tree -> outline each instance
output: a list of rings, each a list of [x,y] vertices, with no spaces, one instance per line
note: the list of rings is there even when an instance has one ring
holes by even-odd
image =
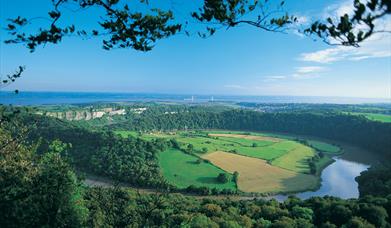
[[[352,217],[344,226],[344,227],[349,228],[375,228],[375,226],[371,224],[367,221],[364,219],[360,217]]]
[[[191,153],[194,151],[194,145],[192,144],[188,144],[187,149],[188,152]]]
[[[225,173],[220,173],[217,177],[217,181],[220,183],[227,183],[229,180],[229,178],[227,174]]]
[[[292,212],[293,217],[297,218],[301,218],[307,220],[312,221],[314,214],[312,209],[298,206],[296,204],[291,210],[291,214]]]
[[[217,224],[210,219],[204,215],[201,214],[196,216],[191,220],[190,225],[190,227],[199,228],[215,228],[219,227],[218,224]]]
[[[38,210],[40,214],[40,219],[39,223],[41,226],[56,227],[78,227],[85,222],[87,215],[87,211],[85,208],[81,190],[77,183],[77,179],[74,173],[71,169],[68,163],[64,162],[61,157],[59,152],[53,151],[44,155],[38,166],[38,172],[35,183],[35,191],[34,199],[39,206]]]
[[[36,221],[34,214],[35,211],[34,202],[31,196],[33,195],[34,179],[38,171],[33,162],[33,157],[32,148],[25,147],[12,137],[10,133],[1,128],[0,129],[0,140],[1,144],[0,151],[0,227],[26,227],[30,224],[34,224]]]
[[[62,41],[63,37],[69,36],[90,37],[102,37],[102,47],[107,50],[115,48],[131,48],[142,51],[150,51],[153,47],[157,40],[169,37],[181,31],[184,25],[188,26],[188,21],[182,22],[176,20],[174,13],[169,9],[156,8],[148,0],[139,0],[139,4],[144,5],[145,11],[137,10],[137,4],[129,6],[127,0],[53,0],[52,8],[48,13],[49,24],[40,28],[37,33],[29,34],[23,31],[24,27],[34,22],[34,19],[29,19],[19,16],[9,20],[7,29],[11,37],[4,42],[9,44],[20,43],[25,44],[30,51],[34,51],[37,46],[50,43],[56,44]],[[219,27],[213,25],[217,24],[221,27],[230,28],[243,24],[254,26],[265,31],[278,32],[284,32],[290,24],[297,23],[297,19],[294,15],[290,15],[283,8],[285,1],[272,2],[265,0],[261,1],[235,0],[204,0],[198,11],[189,13],[193,19],[207,24],[206,33],[197,32],[201,36],[213,35]],[[355,13],[351,16],[345,15],[337,22],[328,17],[326,24],[319,21],[314,22],[311,27],[304,31],[309,34],[314,34],[328,42],[329,37],[344,45],[356,46],[376,32],[386,32],[375,30],[376,20],[391,14],[391,4],[389,0],[371,0],[364,3],[358,0],[354,0]],[[87,13],[90,8],[94,7],[102,9],[101,19],[91,31],[76,28],[74,24],[60,26],[58,21],[66,21],[63,11],[71,4],[76,4],[79,10],[83,10]],[[366,29],[361,29],[362,25],[366,25]],[[184,33],[190,34],[189,30]]]
[[[170,140],[172,147],[176,149],[180,149],[180,145],[178,141],[174,138],[170,139]]]
[[[9,142],[1,147],[0,156],[0,227],[80,227],[85,221],[87,214],[82,197],[82,192],[75,175],[69,165],[60,156],[60,151],[46,153],[42,158],[34,154],[34,147],[28,147],[24,145],[25,140],[16,140],[10,136],[12,135],[0,127],[0,142]]]
[[[0,89],[1,89],[16,81],[17,79],[21,77],[22,74],[25,69],[25,67],[23,66],[19,66],[17,70],[14,73],[6,75],[3,79],[0,74]],[[18,90],[15,90],[15,93],[18,93]]]
[[[233,174],[233,180],[237,185],[238,182],[239,174],[236,170]]]
[[[356,180],[359,184],[359,189],[360,197],[363,197],[369,195],[385,197],[391,194],[391,168],[389,165],[385,167],[372,167],[367,170],[362,172],[360,176],[356,177]]]
[[[115,48],[131,48],[142,51],[150,51],[157,40],[171,36],[181,30],[181,25],[172,23],[174,16],[172,11],[165,11],[161,9],[150,9],[146,12],[134,12],[125,1],[113,0],[53,0],[52,10],[48,12],[50,22],[47,28],[43,27],[35,34],[27,34],[24,32],[20,32],[20,29],[33,22],[33,19],[29,19],[19,16],[11,20],[7,27],[8,32],[13,38],[5,41],[5,43],[20,43],[25,44],[28,49],[33,52],[37,46],[50,43],[57,44],[66,36],[76,35],[81,37],[90,36],[96,36],[105,37],[102,41],[102,47],[107,50]],[[101,21],[97,22],[97,27],[91,31],[79,30],[73,24],[64,26],[58,25],[59,20],[63,18],[63,11],[67,6],[76,3],[80,10],[87,10],[92,7],[96,7],[102,9]],[[148,1],[140,0],[141,4],[148,4]]]
[[[367,1],[353,0],[354,11],[353,15],[345,14],[338,19],[327,18],[326,22],[317,21],[312,24],[310,28],[306,29],[305,32],[310,35],[316,35],[328,44],[335,44],[358,47],[360,43],[372,36],[373,34],[378,33],[391,32],[391,31],[376,30],[376,22],[382,18],[384,18],[391,14],[391,0],[369,0]]]

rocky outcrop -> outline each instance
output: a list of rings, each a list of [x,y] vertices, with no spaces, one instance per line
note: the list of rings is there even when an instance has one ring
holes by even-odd
[[[52,117],[69,120],[71,121],[88,120],[99,118],[101,118],[106,115],[112,116],[117,115],[125,115],[127,110],[123,109],[119,109],[115,110],[112,108],[103,108],[105,109],[87,110],[77,110],[73,111],[57,112],[41,112],[43,111],[36,112],[36,114],[49,116]]]

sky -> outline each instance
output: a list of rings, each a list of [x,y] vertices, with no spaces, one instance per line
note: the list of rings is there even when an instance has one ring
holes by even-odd
[[[26,70],[22,78],[4,89],[9,90],[17,89],[21,91],[62,91],[152,93],[185,94],[232,95],[334,96],[345,97],[391,98],[391,34],[382,34],[374,36],[359,48],[351,48],[336,46],[330,46],[318,40],[304,36],[293,29],[284,34],[268,32],[252,27],[243,25],[236,28],[219,30],[214,36],[205,39],[195,36],[186,37],[183,33],[157,42],[155,48],[149,52],[141,52],[130,49],[102,50],[101,39],[82,39],[68,36],[58,45],[49,44],[44,47],[39,47],[32,53],[22,45],[6,45],[2,42],[8,37],[3,28],[0,32],[0,73],[3,77],[14,70],[20,65],[26,65]],[[285,6],[286,10],[299,17],[299,21],[305,26],[315,19],[319,19],[350,12],[353,0],[303,0],[299,1],[287,0]],[[50,8],[51,0],[0,0],[0,18],[1,28],[7,27],[6,19],[18,16],[32,17],[45,16]],[[97,22],[99,11],[95,10],[73,13],[70,8],[65,9],[65,19],[91,29]],[[179,19],[185,18],[184,12],[193,6],[187,4],[191,1],[167,0]],[[387,18],[378,24],[391,30],[391,20]],[[38,21],[38,25],[45,25],[46,21]]]

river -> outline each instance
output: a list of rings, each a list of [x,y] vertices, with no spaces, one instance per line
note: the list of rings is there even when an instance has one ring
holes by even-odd
[[[359,198],[358,183],[354,180],[363,171],[367,170],[372,165],[377,164],[380,160],[372,153],[357,147],[340,143],[338,144],[344,149],[345,153],[339,157],[334,157],[335,162],[326,167],[322,172],[321,177],[321,185],[319,189],[315,191],[309,191],[293,194],[291,194],[303,199],[307,199],[311,197],[317,196],[321,197],[325,195],[339,197],[344,199],[355,198]],[[100,186],[105,187],[113,185],[112,181],[106,179],[90,176],[86,179],[85,183],[90,186]],[[289,195],[280,194],[268,197],[265,199],[275,199],[281,202],[288,198]],[[138,189],[146,193],[156,192],[156,190],[148,189]],[[238,199],[252,199],[255,197],[238,197]],[[122,186],[130,187],[123,183]],[[208,197],[200,197],[203,198],[210,198]],[[225,198],[226,196],[220,197]]]
[[[370,152],[364,150],[350,145],[341,145],[345,152],[341,157],[334,157],[335,162],[328,166],[322,171],[321,178],[321,185],[319,189],[315,191],[309,191],[293,194],[294,195],[302,199],[307,199],[311,197],[317,196],[321,197],[325,195],[339,197],[344,199],[355,198],[359,198],[358,183],[354,180],[362,172],[368,169],[372,165],[378,163],[379,159]],[[271,197],[279,201],[283,201],[288,198],[288,195],[276,195]]]

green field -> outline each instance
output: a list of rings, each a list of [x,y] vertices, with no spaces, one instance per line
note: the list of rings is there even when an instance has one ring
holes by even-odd
[[[273,160],[271,164],[279,167],[283,168],[300,173],[308,173],[309,171],[309,166],[307,160],[315,155],[315,151],[313,149],[301,144],[295,142],[294,149],[289,150],[288,152],[274,160]]]
[[[356,115],[360,115],[364,116],[369,119],[375,121],[383,122],[387,123],[391,123],[391,115],[383,114],[372,113],[356,112],[350,112],[347,114]]]
[[[325,153],[336,155],[341,153],[342,149],[337,146],[327,143],[315,140],[307,140],[307,143],[312,147],[316,149]]]
[[[208,152],[221,151],[232,152],[243,155],[267,160],[271,160],[275,158],[280,156],[289,150],[285,142],[277,143],[262,141],[239,139],[232,138],[226,137],[218,137],[218,139],[206,137],[181,137],[176,140],[185,145],[192,144],[197,152],[201,154],[203,148],[207,148]],[[256,147],[252,147],[253,142],[257,144]]]
[[[163,175],[167,180],[170,183],[180,188],[185,188],[191,185],[200,186],[205,186],[210,188],[225,189],[231,189],[235,190],[236,186],[234,182],[230,181],[224,184],[217,182],[216,177],[221,173],[226,173],[226,172],[209,163],[205,162],[197,163],[198,157],[186,154],[178,150],[174,149],[170,149],[163,152],[159,153],[159,164],[162,170]],[[232,180],[232,175],[227,173],[230,177]]]
[[[237,165],[244,174],[240,175],[241,184],[240,189],[250,189],[262,191],[268,186],[278,186],[273,192],[280,190],[293,190],[292,186],[288,186],[289,180],[299,181],[298,179],[305,177],[303,180],[309,188],[313,188],[315,180],[319,180],[319,176],[307,175],[310,171],[308,160],[315,156],[316,152],[313,148],[326,152],[327,155],[320,159],[316,165],[318,169],[317,174],[319,175],[322,169],[333,161],[328,155],[340,153],[340,148],[336,146],[322,142],[313,140],[308,141],[310,147],[293,140],[295,137],[280,137],[274,134],[251,133],[234,131],[186,131],[164,132],[152,132],[140,134],[136,132],[128,131],[120,131],[115,132],[123,137],[140,137],[146,140],[150,140],[158,138],[176,139],[180,146],[181,150],[170,149],[159,154],[159,161],[162,173],[168,182],[180,188],[185,188],[191,185],[198,186],[205,186],[210,188],[225,189],[236,189],[236,185],[233,181],[223,184],[217,182],[217,178],[218,174],[224,172],[231,176],[236,167],[234,159],[223,152],[246,157],[249,159],[237,157],[242,163],[248,161],[249,168],[244,164]],[[268,172],[274,175],[274,178],[266,180],[261,174],[263,172]],[[213,158],[213,162],[199,162],[199,158]],[[251,187],[251,183],[264,184],[264,188],[258,187]],[[189,151],[188,147],[191,143],[193,150]]]

